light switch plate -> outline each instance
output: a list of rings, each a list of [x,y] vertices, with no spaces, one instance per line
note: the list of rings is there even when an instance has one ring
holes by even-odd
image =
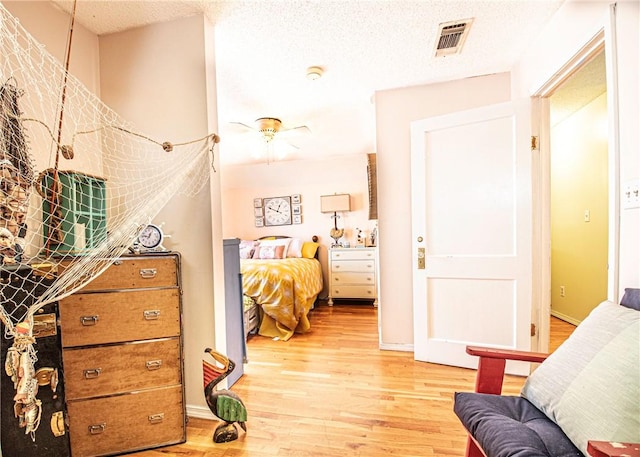
[[[622,189],[621,204],[623,209],[627,209],[640,208],[640,179],[636,179],[634,180],[627,181],[623,184]]]

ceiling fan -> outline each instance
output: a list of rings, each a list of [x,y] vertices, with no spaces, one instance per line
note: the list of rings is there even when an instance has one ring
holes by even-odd
[[[295,127],[285,127],[280,119],[273,117],[260,117],[253,122],[253,126],[240,122],[229,122],[229,126],[239,135],[238,140],[245,134],[252,134],[245,138],[250,141],[244,143],[248,149],[244,149],[255,158],[260,160],[265,159],[268,164],[275,160],[280,160],[300,149],[299,147],[289,141],[295,137],[311,133],[311,130],[306,125],[302,125]],[[229,133],[234,133],[229,129]]]
[[[280,119],[272,117],[262,117],[255,120],[253,126],[248,125],[240,122],[230,122],[231,125],[239,126],[243,130],[246,132],[256,132],[261,135],[264,142],[268,143],[276,139],[284,139],[289,138],[303,134],[307,134],[311,132],[309,128],[304,125],[293,127],[285,127]]]

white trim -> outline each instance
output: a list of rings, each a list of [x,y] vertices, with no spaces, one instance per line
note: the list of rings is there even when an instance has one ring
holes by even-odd
[[[569,323],[573,325],[578,326],[582,321],[571,317],[559,312],[555,311],[551,311],[550,315]],[[549,351],[544,351],[547,352]]]
[[[605,66],[607,85],[607,106],[609,129],[609,161],[608,165],[609,171],[609,234],[608,271],[608,300],[618,303],[620,297],[619,282],[620,240],[620,162],[619,97],[617,66],[616,15],[616,3],[609,6],[609,23],[604,28],[605,54]]]
[[[403,352],[413,352],[414,350],[414,346],[415,345],[411,344],[380,343],[379,349],[383,350],[387,350]]]
[[[186,411],[187,417],[192,417],[201,419],[214,420],[218,420],[209,409],[201,406],[191,405],[186,405]]]

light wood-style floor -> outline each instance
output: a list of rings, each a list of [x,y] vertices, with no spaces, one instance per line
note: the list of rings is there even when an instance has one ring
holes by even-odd
[[[475,371],[414,361],[411,352],[382,351],[378,349],[377,310],[369,305],[339,305],[332,307],[321,305],[311,312],[312,331],[304,335],[296,335],[287,343],[258,336],[252,337],[248,343],[249,362],[245,367],[245,374],[232,388],[245,402],[249,414],[247,435],[241,432],[239,439],[230,443],[217,444],[212,441],[212,433],[218,422],[191,418],[188,427],[188,441],[184,444],[134,454],[149,457],[173,455],[185,456],[256,457],[325,457],[348,456],[374,457],[391,456],[463,456],[467,436],[452,410],[452,398],[455,391],[473,391]],[[557,347],[556,335],[567,336],[574,327],[552,317],[552,348]],[[517,377],[506,377],[504,393],[517,394],[525,378]]]

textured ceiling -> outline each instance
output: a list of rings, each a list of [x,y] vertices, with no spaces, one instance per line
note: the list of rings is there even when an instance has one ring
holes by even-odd
[[[607,91],[606,80],[605,54],[603,50],[591,60],[583,66],[557,89],[550,98],[550,120],[551,126],[555,126],[592,101]]]
[[[203,12],[216,26],[216,60],[219,126],[221,137],[221,159],[223,163],[239,163],[255,160],[246,140],[248,136],[228,123],[235,122],[250,124],[258,117],[279,117],[286,126],[307,125],[313,133],[290,140],[300,148],[285,158],[290,159],[374,152],[375,136],[373,96],[376,90],[396,88],[508,71],[523,51],[532,41],[564,0],[365,0],[193,1],[104,1],[78,0],[76,20],[99,35]],[[467,18],[475,18],[461,54],[442,58],[433,57],[439,23]],[[313,65],[324,67],[325,74],[314,82],[305,78],[306,68]],[[72,1],[54,1],[64,10],[70,11]]]

